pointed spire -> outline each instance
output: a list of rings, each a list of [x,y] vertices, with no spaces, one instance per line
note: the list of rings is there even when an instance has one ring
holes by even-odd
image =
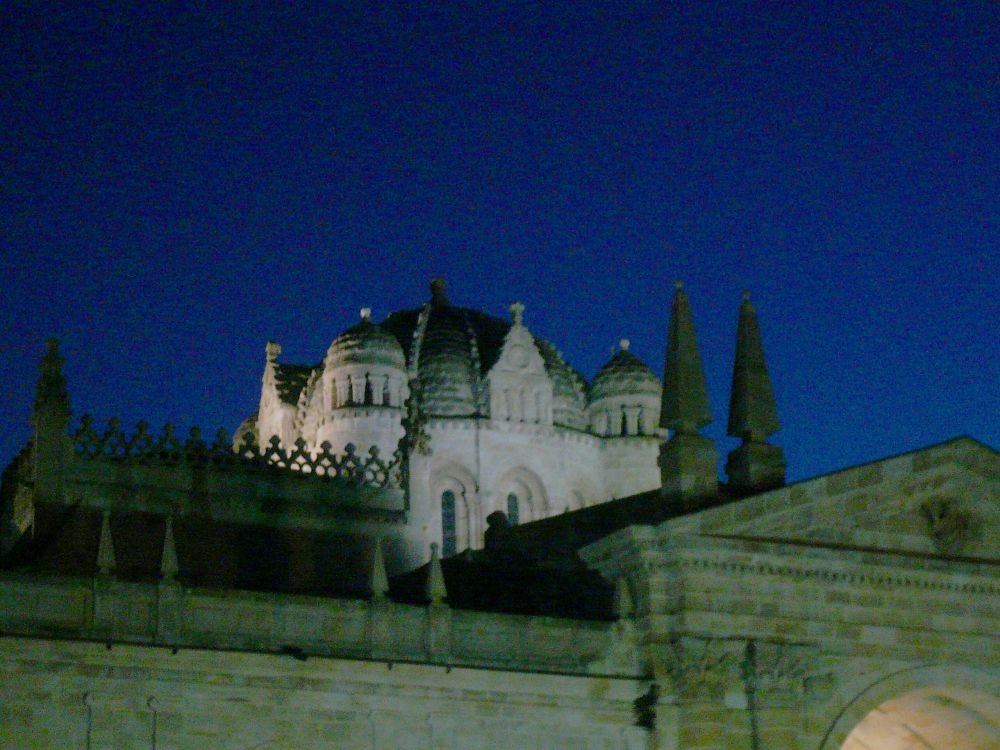
[[[670,439],[661,444],[659,458],[662,496],[686,502],[715,496],[718,488],[717,453],[713,440],[697,432],[712,421],[707,394],[706,384],[689,304],[681,282],[677,282],[671,309],[669,325],[660,422],[660,426],[674,431]]]
[[[64,359],[59,352],[59,341],[55,337],[47,340],[47,350],[41,361],[41,373],[36,389],[35,408],[36,412],[44,409],[69,418],[69,402],[65,376],[63,372]]]
[[[275,362],[282,351],[282,347],[276,342],[270,340],[266,342],[265,350],[267,362]]]
[[[740,307],[727,434],[733,437],[740,437],[746,441],[763,442],[771,435],[779,431],[780,426],[774,394],[765,359],[761,336],[755,310],[749,300],[749,292],[744,292],[742,303]]]
[[[782,448],[766,443],[767,438],[781,428],[772,386],[766,364],[760,332],[755,311],[749,300],[749,293],[745,292],[740,306],[727,435],[741,438],[742,444],[729,454],[726,467],[730,487],[741,494],[763,491],[784,485],[785,464]]]
[[[174,581],[179,571],[179,567],[176,549],[174,539],[172,515],[168,515],[166,519],[166,527],[161,558],[160,572],[163,580],[169,582]]]
[[[431,543],[431,559],[429,564],[425,590],[426,597],[432,605],[439,605],[443,604],[447,596],[447,591],[440,560],[437,543]]]
[[[681,434],[694,434],[712,421],[705,380],[690,307],[682,282],[678,281],[672,303],[669,324],[660,425]]]
[[[101,576],[109,576],[116,566],[115,554],[110,522],[110,510],[104,510],[102,520],[97,559],[98,571]]]
[[[370,577],[370,589],[373,600],[383,600],[387,597],[389,590],[389,586],[387,573],[382,545],[381,538],[377,538],[375,543],[372,566]]]
[[[614,613],[618,619],[630,619],[635,612],[634,603],[631,595],[630,588],[627,576],[623,575],[617,579],[615,586],[614,599]]]

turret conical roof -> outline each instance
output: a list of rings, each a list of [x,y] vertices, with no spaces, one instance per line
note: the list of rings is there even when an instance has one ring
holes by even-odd
[[[745,293],[740,307],[727,434],[755,442],[763,442],[769,436],[781,430],[772,385],[766,364],[760,332],[755,311],[749,300],[749,295]]]
[[[712,421],[704,375],[689,303],[682,284],[678,282],[672,303],[668,335],[660,425],[682,434],[692,434]]]

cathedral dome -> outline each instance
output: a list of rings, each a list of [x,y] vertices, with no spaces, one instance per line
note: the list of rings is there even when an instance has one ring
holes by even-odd
[[[595,377],[589,388],[589,398],[592,403],[604,398],[639,395],[660,396],[661,390],[660,382],[648,366],[628,350],[629,344],[628,339],[622,339],[620,350],[602,367]]]
[[[453,306],[446,297],[443,280],[436,280],[431,286],[432,299],[420,309],[393,312],[382,323],[380,327],[392,334],[404,351],[411,368],[415,368],[421,382],[424,408],[429,415],[469,415],[486,412],[488,405],[485,392],[485,377],[498,361],[512,322],[473,309]],[[563,361],[553,345],[541,339],[533,337],[544,360],[546,372],[553,382],[555,393],[568,403],[582,407],[582,376]]]
[[[371,322],[369,309],[365,307],[362,311],[362,321],[339,336],[329,347],[325,361],[326,367],[331,369],[346,365],[379,365],[405,370],[405,356],[402,348],[394,336],[379,326]]]
[[[586,381],[576,369],[566,363],[561,354],[551,342],[536,337],[535,342],[543,358],[546,370],[553,384],[554,414],[556,423],[578,428],[582,428],[586,422],[584,414]]]

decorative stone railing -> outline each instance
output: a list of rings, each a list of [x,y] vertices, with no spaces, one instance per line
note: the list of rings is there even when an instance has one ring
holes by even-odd
[[[302,659],[310,655],[523,670],[537,672],[639,676],[632,661],[619,655],[632,644],[624,640],[616,623],[456,610],[440,605],[406,605],[386,599],[358,600],[187,588],[170,581],[151,584],[127,582],[109,578],[46,578],[0,573],[0,628],[6,636],[57,637],[119,643],[283,653]]]
[[[289,470],[301,474],[379,488],[402,486],[402,463],[400,450],[388,461],[381,458],[378,447],[372,446],[366,455],[359,455],[354,444],[346,444],[343,455],[334,455],[330,443],[323,441],[318,452],[310,451],[303,439],[299,438],[291,449],[285,449],[276,435],[265,448],[258,446],[251,434],[235,450],[225,430],[220,429],[211,443],[203,439],[200,428],[192,427],[186,439],[179,439],[172,424],[167,424],[158,437],[154,437],[143,420],[137,424],[135,433],[129,436],[122,430],[119,420],[112,418],[103,432],[95,431],[92,416],[83,415],[79,429],[71,436],[74,455],[86,459],[101,459],[126,463],[158,465],[182,465],[239,470]]]

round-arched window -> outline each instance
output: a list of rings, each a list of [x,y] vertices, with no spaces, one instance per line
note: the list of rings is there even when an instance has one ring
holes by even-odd
[[[507,497],[507,516],[509,524],[513,526],[518,524],[520,511],[518,495],[511,493]]]
[[[442,556],[447,557],[455,555],[457,550],[456,507],[456,496],[452,490],[445,490],[441,496],[442,534]]]

